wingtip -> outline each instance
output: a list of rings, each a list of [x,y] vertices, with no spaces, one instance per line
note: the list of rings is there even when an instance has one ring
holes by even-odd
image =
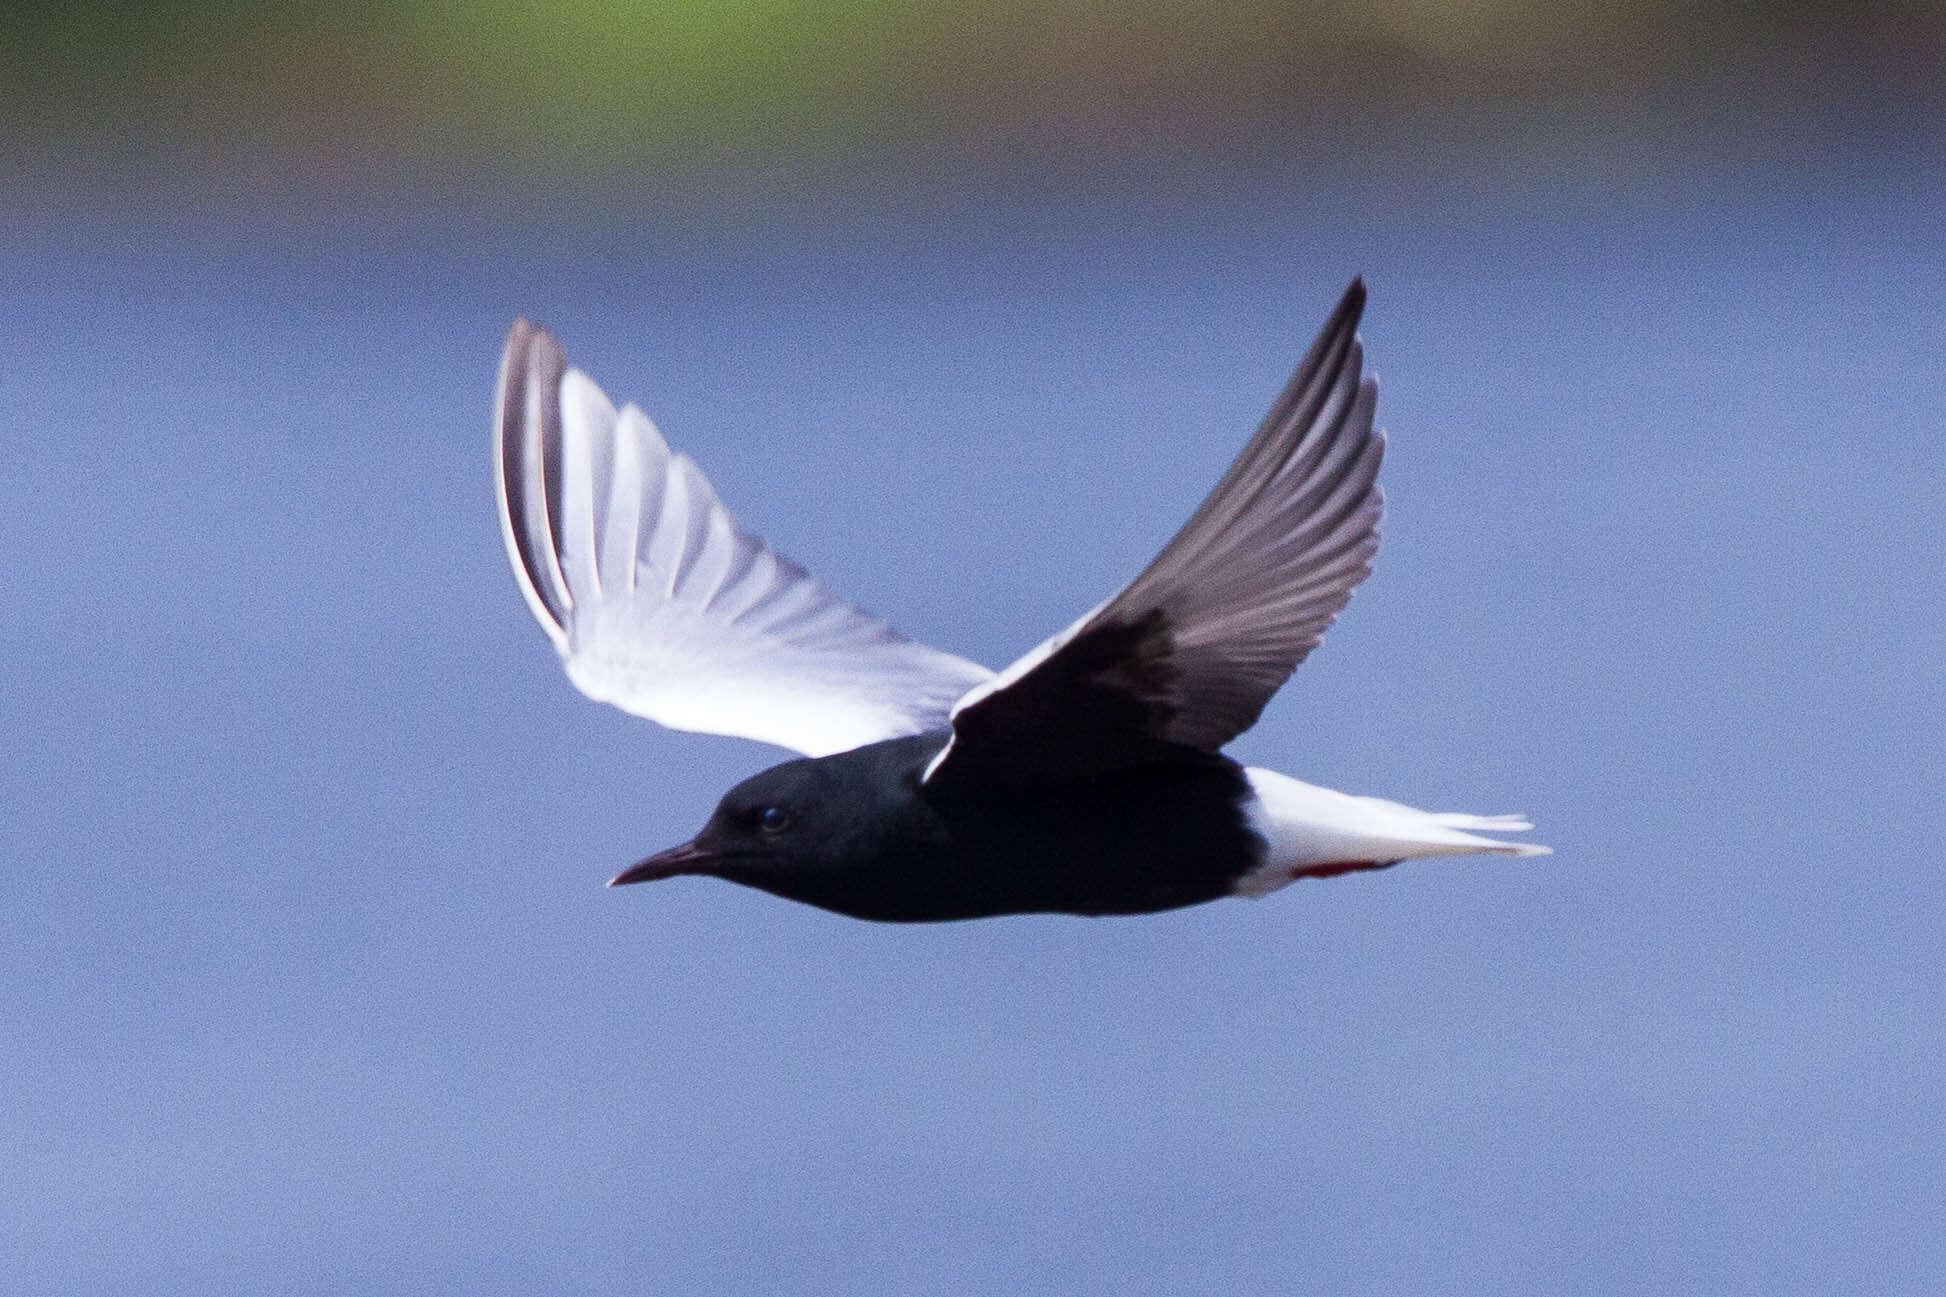
[[[511,322],[495,388],[494,437],[496,489],[503,534],[518,582],[533,614],[558,649],[564,646],[566,620],[572,603],[554,562],[548,536],[554,524],[548,501],[544,467],[528,464],[529,440],[552,440],[546,427],[531,427],[529,406],[537,390],[557,389],[566,367],[563,348],[551,333],[522,316]],[[540,423],[559,417],[551,411],[555,403],[544,394],[538,401]]]
[[[510,325],[504,342],[496,386],[497,437],[503,437],[508,426],[520,418],[519,402],[524,401],[526,390],[537,374],[545,378],[549,370],[561,368],[555,361],[562,356],[560,344],[547,329],[522,316],[514,319]]]
[[[559,349],[548,330],[523,316],[517,316],[509,325],[503,345],[500,372],[500,391],[504,393],[508,383],[535,368],[535,344],[543,340]]]
[[[1352,279],[1325,323],[1314,346],[1314,352],[1322,353],[1319,349],[1331,344],[1333,339],[1344,339],[1349,335],[1349,343],[1341,342],[1336,345],[1359,346],[1358,329],[1367,298],[1367,291],[1362,274]]]
[[[518,315],[510,324],[503,349],[503,371],[519,362],[531,371],[565,356],[560,343],[549,327]]]

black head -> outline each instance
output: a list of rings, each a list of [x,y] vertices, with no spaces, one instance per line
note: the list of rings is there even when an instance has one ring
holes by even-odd
[[[757,774],[726,793],[702,831],[690,842],[652,856],[611,879],[612,886],[690,874],[712,875],[773,890],[784,878],[840,870],[868,849],[879,796],[875,782],[866,771],[840,757],[792,761]]]

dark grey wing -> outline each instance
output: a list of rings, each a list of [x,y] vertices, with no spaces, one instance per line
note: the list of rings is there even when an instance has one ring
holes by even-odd
[[[1377,480],[1385,440],[1374,428],[1376,380],[1361,377],[1362,347],[1356,332],[1366,294],[1360,279],[1353,282],[1258,431],[1200,508],[1147,568],[1121,592],[963,698],[953,710],[953,740],[927,770],[929,780],[978,765],[991,774],[1082,774],[1145,763],[1170,746],[1213,752],[1253,724],[1264,706],[1321,638],[1372,567],[1384,502]]]

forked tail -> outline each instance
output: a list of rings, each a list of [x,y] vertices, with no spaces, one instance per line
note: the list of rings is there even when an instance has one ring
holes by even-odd
[[[1516,843],[1483,836],[1471,831],[1520,832],[1533,827],[1523,816],[1426,811],[1380,798],[1352,795],[1309,784],[1266,769],[1251,767],[1246,772],[1254,797],[1245,807],[1252,828],[1265,843],[1264,863],[1241,878],[1235,889],[1240,895],[1262,895],[1303,877],[1327,877],[1357,870],[1379,868],[1404,860],[1441,855],[1486,853],[1521,856],[1551,854],[1551,848],[1538,844]]]

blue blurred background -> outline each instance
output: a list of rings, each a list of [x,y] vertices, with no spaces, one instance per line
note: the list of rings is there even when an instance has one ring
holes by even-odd
[[[1320,6],[726,5],[536,9],[459,1],[293,18],[220,3],[36,8],[0,20],[0,71],[19,105],[0,151],[0,545],[5,929],[0,951],[0,1286],[25,1293],[1938,1292],[1945,1283],[1946,870],[1940,849],[1946,492],[1946,20],[1935,6],[1596,6],[1478,1]],[[1366,274],[1392,509],[1377,575],[1235,754],[1320,782],[1439,808],[1532,813],[1553,858],[1433,862],[1150,918],[874,927],[704,880],[605,893],[615,868],[690,835],[724,787],[782,755],[754,744],[661,731],[575,695],[516,594],[493,517],[488,406],[501,335],[516,313],[544,320],[616,398],[639,400],[754,529],[907,632],[1000,667],[1132,576],[1215,481],[1354,272]]]

